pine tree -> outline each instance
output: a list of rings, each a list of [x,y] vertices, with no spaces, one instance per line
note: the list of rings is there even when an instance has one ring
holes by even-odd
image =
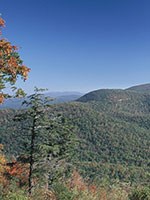
[[[23,103],[27,108],[25,109],[19,114],[15,116],[15,121],[18,121],[17,128],[19,130],[21,130],[22,138],[24,138],[23,142],[25,146],[24,151],[24,155],[19,157],[24,159],[23,160],[29,164],[28,189],[29,194],[31,194],[32,190],[35,185],[46,184],[47,188],[51,185],[54,180],[58,177],[66,166],[66,162],[67,158],[71,155],[71,149],[73,148],[75,139],[74,134],[74,129],[70,126],[68,122],[62,115],[51,112],[52,105],[50,105],[49,99],[39,92],[43,92],[43,90],[35,88],[35,93],[27,97]]]

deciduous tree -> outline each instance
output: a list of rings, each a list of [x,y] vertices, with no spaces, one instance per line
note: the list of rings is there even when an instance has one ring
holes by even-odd
[[[20,57],[18,52],[18,48],[12,44],[2,36],[2,28],[6,27],[5,26],[5,22],[0,16],[0,102],[1,104],[4,100],[4,98],[9,96],[8,94],[4,92],[6,87],[10,87],[13,91],[17,89],[14,87],[17,80],[19,76],[24,80],[26,80],[28,76],[30,69],[23,64],[23,62]],[[23,94],[23,91],[20,89],[19,88],[16,92],[16,96],[19,96]]]

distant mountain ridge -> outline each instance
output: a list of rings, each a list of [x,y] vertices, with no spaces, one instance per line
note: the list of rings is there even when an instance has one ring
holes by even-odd
[[[71,96],[71,95],[75,96],[73,95],[77,96],[81,96],[84,94],[79,92],[73,91],[67,91],[65,92],[66,91],[62,92],[55,91],[57,92],[53,91],[55,92],[49,92],[44,95],[55,98],[57,97],[66,96]]]
[[[144,93],[148,95],[150,94],[150,84],[141,84],[143,85],[138,85],[130,87],[126,89],[100,89],[92,91],[80,97],[77,101],[83,102],[94,101],[101,101],[105,100],[116,101],[123,101],[129,99],[130,99],[131,96],[138,96],[141,92],[141,96]],[[133,92],[137,92],[138,94],[133,94]]]
[[[147,89],[150,87],[150,84],[144,84],[146,85],[141,85],[133,87],[126,89],[101,89],[90,92],[84,95],[75,101],[85,103],[87,103],[95,109],[99,111],[106,112],[122,112],[137,113],[141,114],[142,113],[148,113],[149,115],[150,109],[150,90]]]
[[[53,92],[45,93],[44,96],[50,97],[54,99],[52,102],[51,100],[51,104],[55,104],[67,102],[74,101],[83,95],[83,94],[79,92],[75,92],[69,91],[71,92]],[[25,98],[9,98],[11,99],[6,99],[4,103],[5,104],[0,105],[0,108],[7,108],[20,109],[22,106],[22,102],[23,102]]]
[[[143,84],[134,86],[124,89],[101,89],[90,92],[86,94],[85,94],[78,92],[71,91],[65,92],[50,92],[43,95],[54,98],[54,101],[50,102],[53,104],[63,103],[65,102],[76,101],[81,102],[98,101],[102,103],[102,102],[107,101],[112,103],[113,102],[117,102],[121,104],[121,102],[127,101],[127,99],[131,101],[135,98],[136,99],[140,98],[139,99],[143,98],[143,102],[144,100],[144,96],[141,97],[142,94],[150,94],[150,83],[146,83],[148,84]],[[9,108],[20,109],[21,107],[21,105],[24,99],[13,98],[11,99],[7,99],[4,104],[0,105],[0,108]]]
[[[127,90],[139,92],[144,93],[150,93],[150,83],[146,83],[148,84],[143,84],[130,87],[125,90]]]

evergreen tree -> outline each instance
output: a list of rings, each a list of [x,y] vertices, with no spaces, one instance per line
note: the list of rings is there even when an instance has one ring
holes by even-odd
[[[24,149],[24,155],[19,157],[24,161],[29,163],[28,189],[29,194],[33,193],[32,192],[32,188],[36,185],[35,184],[39,185],[39,183],[46,183],[47,187],[52,184],[53,180],[57,177],[62,169],[61,168],[62,164],[65,164],[66,167],[66,160],[71,154],[71,150],[73,146],[74,142],[74,136],[73,130],[64,117],[60,114],[55,115],[55,113],[51,113],[50,110],[51,105],[49,105],[49,99],[39,92],[43,92],[43,90],[35,88],[35,93],[27,97],[23,104],[27,106],[21,113],[15,116],[15,121],[18,121],[17,130],[19,124],[22,136],[25,148]]]

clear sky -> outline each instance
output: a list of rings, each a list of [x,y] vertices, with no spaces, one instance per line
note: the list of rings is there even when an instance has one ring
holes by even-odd
[[[123,88],[139,84],[150,83],[150,0],[0,0],[0,12],[6,23],[6,27],[2,34],[15,45],[20,46],[20,53],[25,65],[31,68],[31,72],[28,80],[23,84],[20,80],[18,85],[22,86],[27,92],[31,92],[34,86],[43,88],[47,88],[51,91],[75,91],[86,92],[101,88]]]

